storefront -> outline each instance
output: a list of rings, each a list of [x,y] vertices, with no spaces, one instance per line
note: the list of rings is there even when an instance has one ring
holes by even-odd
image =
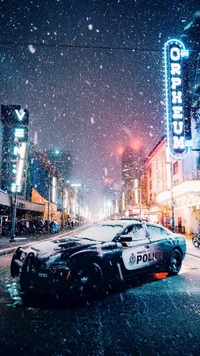
[[[176,230],[180,230],[177,228],[181,228],[181,232],[184,232],[190,234],[196,230],[196,225],[197,220],[200,220],[200,180],[196,179],[189,179],[174,186],[172,191],[167,190],[157,195],[157,200],[162,207],[167,206],[172,208],[172,202],[174,205],[174,215]],[[168,216],[171,217],[171,211],[168,211]],[[163,217],[164,215],[164,207],[163,209]]]

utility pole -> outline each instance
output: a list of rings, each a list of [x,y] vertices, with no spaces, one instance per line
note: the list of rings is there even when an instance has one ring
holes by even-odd
[[[175,205],[173,193],[173,184],[174,186],[173,181],[173,164],[172,159],[170,163],[171,173],[171,188],[170,186],[171,194],[171,211],[172,227],[172,232],[175,232],[175,220],[174,207]]]
[[[63,230],[64,226],[64,188],[63,183],[62,181],[61,192],[62,196],[61,197],[61,205],[62,203],[61,207],[62,211],[61,209],[61,227]]]
[[[140,218],[142,215],[142,196],[141,187],[138,188],[139,192],[139,204]]]
[[[10,242],[14,242],[15,240],[15,233],[16,217],[16,193],[17,192],[13,193],[12,198],[12,220],[11,231],[11,235]]]
[[[48,185],[48,219],[47,228],[49,234],[50,231],[50,204],[51,190],[51,184],[49,180]]]

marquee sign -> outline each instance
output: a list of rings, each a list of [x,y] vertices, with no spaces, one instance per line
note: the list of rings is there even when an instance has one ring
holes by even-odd
[[[185,124],[188,119],[185,115],[186,111],[184,107],[184,77],[183,60],[189,56],[189,52],[185,48],[184,44],[179,40],[175,39],[171,39],[165,43],[164,49],[165,69],[165,85],[166,107],[166,121],[167,141],[167,145],[169,150],[170,156],[176,159],[180,159],[184,158],[187,154],[191,145],[191,141],[186,138],[185,131]]]

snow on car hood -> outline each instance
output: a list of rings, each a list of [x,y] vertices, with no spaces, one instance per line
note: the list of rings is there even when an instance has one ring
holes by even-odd
[[[97,243],[95,241],[88,239],[68,238],[60,238],[62,239],[58,239],[49,241],[50,240],[37,243],[27,248],[26,251],[28,253],[30,252],[34,252],[35,256],[42,258],[49,257],[49,256],[61,253],[61,252],[69,250],[69,251],[78,249],[78,251],[82,247],[86,248]]]

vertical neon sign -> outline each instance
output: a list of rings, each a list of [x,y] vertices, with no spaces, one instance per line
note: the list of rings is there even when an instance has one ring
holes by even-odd
[[[169,151],[170,156],[176,159],[181,159],[185,157],[189,151],[189,147],[191,146],[191,142],[185,139],[185,124],[184,101],[184,96],[183,89],[184,85],[183,80],[183,59],[189,57],[189,52],[185,48],[184,44],[179,40],[175,39],[171,39],[165,43],[164,50],[165,72],[165,86],[166,108],[166,122],[167,140],[167,144]]]
[[[27,127],[28,123],[29,113],[26,109],[24,110],[18,105],[5,105],[1,104],[1,119],[4,125],[4,131],[2,163],[1,167],[2,177],[2,185],[3,189],[9,192],[14,193],[20,193],[22,192],[24,180],[23,179],[25,175],[24,168],[24,164],[26,159],[26,155],[28,136],[28,129]]]

